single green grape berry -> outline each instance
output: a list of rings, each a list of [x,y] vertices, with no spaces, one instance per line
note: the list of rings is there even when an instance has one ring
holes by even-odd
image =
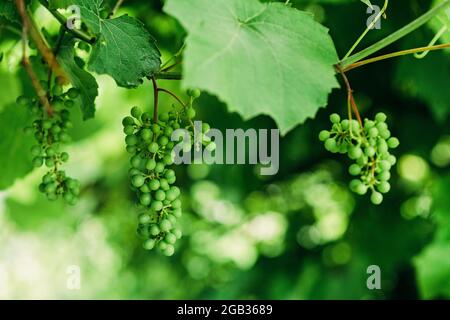
[[[330,136],[330,132],[326,130],[322,130],[319,135],[319,140],[321,141],[323,141],[327,140]]]
[[[379,167],[382,171],[386,171],[390,170],[391,166],[390,162],[387,160],[382,160],[381,162],[380,160]]]
[[[125,139],[126,144],[130,146],[135,146],[138,142],[138,138],[133,134],[129,135],[127,135]]]
[[[169,190],[170,188],[169,184],[167,180],[167,179],[162,178],[161,180],[160,178],[160,188],[165,191]]]
[[[155,142],[153,142],[149,144],[148,148],[149,152],[153,153],[157,153],[159,149],[159,145]]]
[[[357,164],[361,167],[365,166],[368,162],[368,157],[366,156],[362,156],[360,157],[356,160]]]
[[[375,126],[375,122],[371,120],[366,119],[364,125],[364,129],[367,131]]]
[[[154,211],[161,211],[163,207],[163,203],[160,201],[153,201],[151,204],[151,209]],[[163,231],[165,231],[164,229]]]
[[[391,187],[391,185],[386,181],[381,181],[377,186],[378,191],[380,191],[382,193],[388,193],[390,191]]]
[[[170,117],[169,118],[169,113],[161,113],[158,118],[159,118],[159,120],[163,122],[167,122],[168,121]]]
[[[160,181],[155,179],[154,179],[150,181],[148,185],[150,189],[150,190],[155,191],[159,189],[160,185]]]
[[[153,239],[148,239],[146,240],[145,240],[143,244],[143,248],[147,250],[151,250],[155,247],[156,241]]]
[[[138,106],[134,106],[131,110],[131,114],[134,118],[139,119],[140,119],[141,115],[142,115],[142,111]]]
[[[167,214],[167,219],[170,221],[172,225],[175,225],[177,222],[177,218],[173,215],[169,214],[168,216]]]
[[[42,124],[43,128],[47,130],[51,128],[52,127],[52,123],[51,120],[47,120],[49,119],[45,120],[44,120]]]
[[[389,171],[381,171],[377,176],[377,178],[381,181],[388,181],[390,179],[391,175]]]
[[[368,133],[369,137],[370,137],[374,138],[378,136],[379,133],[377,128],[373,127],[370,129],[369,129]]]
[[[155,169],[154,169],[156,173],[162,173],[164,171],[165,167],[163,163],[159,162],[157,163],[156,164]]]
[[[164,130],[164,134],[165,136],[170,138],[171,137],[173,133],[173,129],[170,127],[166,127]]]
[[[55,162],[53,158],[46,158],[45,163],[46,166],[50,168],[55,166]]]
[[[154,196],[156,200],[161,201],[165,200],[166,196],[166,193],[162,190],[158,190],[156,191]]]
[[[133,168],[140,169],[142,164],[142,160],[144,160],[138,155],[134,155],[132,158],[131,156],[130,163]]]
[[[53,157],[56,153],[56,152],[52,147],[48,147],[46,150],[46,155],[49,157]]]
[[[173,164],[174,160],[171,155],[165,155],[162,160],[162,161],[165,165],[169,165]]]
[[[387,118],[386,114],[381,112],[379,113],[377,113],[375,117],[375,120],[378,122],[385,122]]]
[[[161,230],[161,231],[165,232],[169,231],[172,227],[172,223],[168,220],[167,219],[163,219],[160,223],[159,226]]]
[[[351,159],[356,159],[360,158],[363,154],[363,153],[360,147],[351,147],[348,154]]]
[[[351,180],[351,181],[349,185],[350,190],[352,190],[353,192],[357,192],[356,191],[359,186],[360,185],[364,183],[360,182],[362,181],[358,179],[355,179]]]
[[[72,88],[68,90],[67,95],[68,95],[70,99],[74,99],[78,98],[79,94],[80,96],[80,92],[79,90],[75,88]]]
[[[141,195],[139,199],[141,204],[144,206],[146,206],[150,205],[152,198],[151,200],[151,195],[149,193],[145,193]]]
[[[147,112],[143,112],[141,116],[141,119],[143,123],[146,123],[151,122],[151,121],[153,117],[151,113]]]
[[[357,164],[352,164],[349,168],[349,172],[350,174],[355,176],[360,174],[361,172],[361,167]]]
[[[187,92],[187,94],[191,97],[195,99],[199,98],[201,94],[201,91],[197,89],[189,89]]]
[[[60,156],[61,161],[66,162],[69,160],[69,154],[66,152],[62,152]]]
[[[340,122],[340,116],[338,114],[334,113],[330,115],[330,119],[331,123],[336,124]]]
[[[30,99],[24,96],[20,96],[16,99],[16,103],[19,105],[24,107],[29,106],[30,102],[31,102]]]
[[[176,235],[172,233],[167,233],[164,239],[164,241],[168,243],[169,244],[175,244],[177,239]]]
[[[41,155],[42,151],[41,147],[36,145],[31,148],[31,152],[32,156],[36,157]]]
[[[140,224],[147,224],[151,222],[151,216],[145,213],[143,214],[141,214],[138,219]]]
[[[391,132],[388,130],[383,130],[385,131],[381,131],[380,134],[381,137],[386,140],[387,139],[391,136]]]
[[[344,131],[347,131],[349,129],[350,125],[350,123],[348,119],[345,119],[341,121],[341,126]]]
[[[174,217],[179,218],[182,216],[182,209],[180,208],[177,208],[173,209],[172,213]]]
[[[159,225],[154,224],[150,227],[149,231],[152,236],[157,236],[161,231],[159,227],[157,226]]]
[[[137,148],[134,146],[126,146],[126,151],[131,154],[135,154],[137,152]]]
[[[325,148],[329,151],[333,153],[336,153],[338,150],[337,144],[335,139],[333,138],[328,138],[325,142]]]
[[[196,114],[195,110],[191,107],[189,107],[186,111],[186,115],[188,119],[192,119],[194,118]]]
[[[176,228],[170,231],[175,235],[177,239],[180,239],[182,236],[182,231],[180,229]]]
[[[167,245],[167,247],[163,250],[163,254],[168,257],[172,256],[174,254],[175,250],[173,246],[171,245]]]
[[[388,158],[388,160],[391,165],[392,166],[394,166],[395,165],[397,160],[395,156],[393,155],[389,155]]]
[[[171,206],[172,204],[172,208],[176,209],[181,208],[181,201],[180,199],[176,199],[172,202]]]
[[[154,123],[152,126],[152,130],[154,134],[159,134],[161,130],[161,128],[158,124]]]
[[[202,123],[202,132],[205,133],[209,132],[210,130],[210,125],[207,123]]]
[[[400,143],[398,139],[394,137],[391,137],[387,142],[387,143],[389,147],[389,148],[394,149],[398,147]]]
[[[368,189],[368,188],[365,184],[361,183],[355,188],[354,192],[358,194],[359,195],[365,195],[367,193]]]
[[[153,132],[149,129],[143,129],[140,133],[142,140],[147,141],[145,142],[151,141],[151,140],[153,137]]]
[[[162,251],[164,251],[168,246],[168,244],[166,242],[162,241],[161,240],[158,244],[158,248]]]
[[[154,169],[156,165],[156,161],[154,159],[150,159],[146,162],[146,166],[145,166],[147,170],[151,171],[154,170]]]
[[[174,176],[175,176],[175,171],[172,169],[168,169],[165,173],[164,177],[165,176],[167,178]]]
[[[166,136],[160,136],[158,140],[158,144],[161,146],[166,146],[168,144],[169,140]]]
[[[388,129],[388,127],[386,123],[382,122],[381,122],[377,124],[376,127],[378,130],[380,134],[381,135],[383,131],[387,131]]]
[[[122,121],[122,125],[125,126],[131,126],[135,125],[135,122],[133,118],[129,116],[125,117]]]
[[[142,193],[146,194],[144,193],[150,193],[151,191],[148,185],[146,184],[145,184],[139,189]]]
[[[134,126],[132,125],[128,125],[124,126],[123,132],[127,135],[132,135],[134,132]]]
[[[383,199],[383,195],[381,193],[374,191],[373,191],[371,195],[371,201],[373,204],[378,205],[382,203]]]
[[[52,91],[54,96],[58,96],[62,95],[63,91],[63,87],[61,85],[57,84],[53,86]]]
[[[143,176],[139,175],[135,175],[134,177],[133,175],[132,181],[132,185],[137,188],[140,188],[145,182],[145,178]]]

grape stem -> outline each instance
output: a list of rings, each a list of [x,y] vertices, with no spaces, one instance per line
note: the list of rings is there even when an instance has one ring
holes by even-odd
[[[345,73],[339,65],[337,65],[336,68],[337,70],[341,75],[344,81],[347,91],[348,96],[348,100],[352,109],[355,114],[359,124],[362,129],[363,125],[361,117],[356,103],[353,95],[353,91],[351,87],[350,83]]]
[[[53,117],[53,110],[47,97],[45,91],[42,86],[37,76],[34,72],[29,59],[27,52],[28,34],[30,25],[29,24],[29,19],[27,19],[27,15],[24,2],[23,0],[16,0],[15,2],[18,10],[22,17],[22,54],[22,64],[28,75],[43,107],[48,115],[48,116]]]
[[[61,26],[60,31],[56,45],[53,51],[55,58],[55,60],[57,56],[61,47],[65,34],[65,29],[62,27]],[[50,98],[50,94],[51,82],[53,73],[51,68],[49,68],[47,81],[48,87],[47,97]]]
[[[115,5],[109,16],[109,18],[113,17],[115,15],[122,5],[124,1],[125,0],[118,0]]]
[[[187,107],[185,103],[176,95],[172,92],[166,89],[160,88],[158,88],[159,93],[160,92],[163,92],[170,95],[171,96],[180,103],[183,107],[184,108],[186,108]]]
[[[154,110],[153,117],[154,123],[157,123],[158,119],[158,110],[159,94],[159,90],[155,77],[152,77],[151,80],[152,80],[154,95]]]

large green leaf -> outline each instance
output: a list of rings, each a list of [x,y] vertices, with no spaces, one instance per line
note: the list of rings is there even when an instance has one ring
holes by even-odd
[[[84,120],[94,117],[95,111],[95,100],[98,94],[98,85],[95,78],[88,72],[78,66],[74,59],[74,44],[72,40],[67,40],[62,44],[58,57],[58,61],[68,75],[73,86],[80,90],[80,95],[77,99],[78,105],[80,105],[83,113]]]
[[[160,58],[160,53],[153,38],[143,24],[138,20],[129,16],[125,15],[112,19],[103,19],[101,16],[102,0],[75,0],[71,1],[59,0],[49,2],[51,6],[56,8],[60,7],[65,8],[69,5],[77,5],[80,9],[81,19],[91,30],[96,36],[97,40],[94,45],[89,62],[89,69],[100,74],[108,74],[114,78],[119,86],[126,87],[135,87],[139,85],[144,77],[151,76],[158,71],[161,63]]]
[[[15,180],[24,176],[32,170],[30,150],[33,140],[31,136],[23,135],[23,128],[30,124],[31,118],[26,108],[17,106],[16,104],[9,104],[0,113],[0,134],[1,138],[0,145],[0,166],[1,170],[0,179],[0,190],[5,189],[14,183]]]
[[[315,22],[311,15],[280,3],[263,4],[256,0],[190,0],[170,0],[166,2],[165,11],[177,18],[188,32],[186,52],[184,58],[184,87],[195,87],[208,91],[227,103],[231,111],[237,111],[246,119],[262,114],[267,114],[274,118],[283,134],[308,118],[314,117],[319,108],[327,104],[328,95],[332,89],[338,87],[333,66],[338,60],[334,46],[326,28]]]

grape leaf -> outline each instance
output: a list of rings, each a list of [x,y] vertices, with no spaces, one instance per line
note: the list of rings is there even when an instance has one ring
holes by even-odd
[[[26,108],[18,106],[14,103],[4,107],[0,114],[0,135],[2,138],[0,145],[0,168],[2,168],[0,179],[0,190],[5,189],[13,184],[15,180],[24,176],[32,170],[30,150],[33,140],[31,136],[28,136],[22,133],[23,127],[27,124],[31,122],[31,117]]]
[[[8,0],[0,2],[0,17],[5,19],[10,22],[17,24],[21,24],[21,20],[18,14],[14,4],[13,2]]]
[[[99,74],[108,74],[113,77],[119,86],[126,87],[135,87],[142,83],[142,78],[152,75],[159,70],[161,62],[160,57],[161,55],[157,47],[153,38],[142,23],[138,20],[129,16],[125,15],[112,19],[102,19],[101,14],[103,0],[74,0],[69,2],[64,1],[51,1],[50,6],[54,8],[62,7],[66,8],[68,4],[78,6],[80,10],[81,19],[95,35],[97,39],[93,47],[88,66],[90,70]]]
[[[81,106],[84,120],[94,117],[95,111],[95,100],[98,94],[98,85],[95,78],[89,73],[78,66],[74,59],[74,44],[72,39],[64,41],[60,49],[58,56],[58,61],[69,77],[73,86],[79,90],[81,94],[77,99],[77,104]]]
[[[244,118],[248,119],[260,114],[272,115],[283,135],[298,124],[315,115],[319,108],[327,104],[328,95],[332,89],[338,87],[333,66],[338,60],[335,48],[327,29],[315,21],[311,15],[280,3],[261,3],[257,0],[217,0],[213,2],[206,0],[168,0],[163,10],[178,19],[188,32],[184,62],[184,87],[199,88],[214,94],[228,104],[230,110],[239,112]]]

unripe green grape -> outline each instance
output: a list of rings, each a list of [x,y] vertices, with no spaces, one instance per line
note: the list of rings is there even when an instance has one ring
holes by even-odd
[[[153,117],[151,113],[147,112],[143,112],[141,116],[141,121],[145,123],[150,122],[152,118]]]
[[[63,89],[61,85],[57,84],[53,86],[52,92],[54,96],[58,96],[62,95],[63,91]]]
[[[122,121],[122,125],[125,126],[131,126],[135,125],[135,122],[133,118],[129,116],[125,117]]]
[[[356,159],[360,158],[363,154],[363,153],[360,147],[351,147],[348,154],[351,159]]]
[[[172,204],[172,208],[176,209],[181,208],[181,201],[178,199],[177,199],[173,201]]]
[[[388,145],[385,140],[379,140],[378,143],[377,148],[378,146],[378,151],[380,154],[384,154],[388,152]]]
[[[148,141],[146,142],[151,141],[152,137],[153,139],[153,134],[151,130],[149,129],[144,129],[140,132],[142,140],[146,141]]]
[[[52,127],[52,123],[51,120],[44,120],[42,125],[44,129],[48,130],[49,129]]]
[[[350,126],[350,123],[348,119],[345,119],[341,121],[341,126],[344,131],[348,130]]]
[[[380,172],[377,176],[377,178],[381,181],[388,181],[390,179],[391,175],[389,171],[384,171]]]
[[[135,168],[139,169],[141,166],[142,160],[143,160],[139,155],[135,155],[130,159],[130,163],[133,168]]]
[[[61,132],[62,130],[60,126],[58,125],[53,125],[51,129],[51,132],[55,135]]]
[[[395,165],[397,160],[395,156],[391,155],[389,155],[388,158],[389,163],[393,166],[394,165]]]
[[[354,192],[358,194],[359,195],[365,195],[367,192],[368,188],[365,184],[361,183],[357,186],[356,185]]]
[[[138,119],[140,118],[142,114],[142,110],[137,106],[134,106],[131,110],[131,114],[134,118]]]
[[[41,147],[39,146],[34,146],[31,148],[31,152],[32,156],[35,156],[36,157],[41,155],[42,151]]]
[[[145,214],[141,214],[138,219],[140,224],[147,224],[151,222],[151,218],[150,215],[143,213]]]
[[[172,213],[174,217],[179,218],[182,216],[182,209],[180,208],[177,208],[173,209]]]
[[[336,153],[337,151],[337,144],[335,139],[331,138],[330,138],[325,141],[325,148],[329,151],[333,153]]]
[[[149,152],[153,153],[157,153],[159,149],[159,145],[155,142],[153,142],[149,144],[148,148]]]
[[[70,99],[75,99],[79,97],[80,93],[80,91],[79,90],[75,88],[72,88],[68,90],[67,95],[68,95]]]
[[[182,237],[182,231],[180,229],[176,228],[172,230],[171,229],[172,234],[174,234],[178,240],[179,239]]]
[[[69,108],[69,109],[74,107],[75,103],[73,100],[67,100],[64,102],[64,106],[67,108]]]
[[[372,203],[376,205],[378,205],[382,203],[383,199],[383,197],[381,193],[374,191],[373,191],[371,195],[371,199],[370,197]]]
[[[186,111],[186,115],[188,119],[193,119],[195,117],[196,113],[196,111],[191,107],[189,107]]]
[[[66,152],[62,152],[60,156],[61,161],[66,162],[69,160],[69,154]]]
[[[167,220],[169,220],[173,226],[174,225],[175,225],[177,221],[177,218],[173,215],[169,214],[168,216],[167,214]]]
[[[210,125],[207,123],[202,123],[202,132],[205,133],[209,132],[210,130]]]
[[[380,182],[377,186],[378,191],[380,191],[382,193],[388,193],[390,191],[391,187],[389,183],[385,181]]]
[[[157,163],[156,164],[155,169],[154,169],[156,173],[162,173],[164,171],[165,167],[163,163],[159,162]]]
[[[166,165],[172,165],[174,161],[171,155],[165,155],[162,160],[162,162]]]
[[[364,125],[364,129],[367,131],[375,126],[375,122],[371,120],[366,119]]]
[[[167,178],[167,182],[170,184],[174,184],[176,181],[176,176],[172,176],[172,177]]]
[[[360,126],[358,122],[358,121],[353,119],[351,122],[351,126],[353,133],[355,133],[359,132],[360,128]]]
[[[170,188],[169,184],[167,180],[167,179],[162,178],[161,180],[160,178],[160,188],[165,191],[169,190]]]
[[[152,210],[158,212],[156,211],[161,211],[163,207],[163,203],[160,201],[153,201],[151,204],[151,208]],[[164,229],[163,231],[165,231]]]
[[[148,185],[150,189],[150,190],[155,191],[159,189],[160,185],[160,181],[155,179],[154,179],[150,181]]]
[[[172,227],[172,223],[168,220],[167,219],[163,219],[159,224],[159,227],[161,231],[165,232],[169,231]]]
[[[382,160],[381,162],[380,160],[379,167],[382,171],[386,171],[390,170],[391,166],[390,162],[387,160]]]
[[[167,245],[167,247],[163,250],[163,254],[168,257],[172,256],[174,254],[174,250],[175,250],[173,246],[171,245]]]
[[[148,185],[146,184],[144,184],[139,190],[143,193],[150,193],[151,191]]]
[[[172,233],[167,233],[164,239],[164,241],[168,243],[169,244],[175,244],[177,239],[176,235],[175,235]]]
[[[135,154],[137,152],[137,148],[134,146],[127,146],[126,149],[127,152],[131,154]]]
[[[173,133],[173,129],[170,127],[166,127],[164,130],[164,135],[170,138],[171,137]]]
[[[138,142],[138,138],[133,134],[129,135],[127,135],[125,139],[126,144],[130,146],[135,146]]]
[[[166,242],[162,241],[161,240],[158,244],[158,249],[161,249],[159,250],[164,251],[168,246],[168,244]]]
[[[165,178],[167,178],[175,176],[175,171],[171,169],[167,169],[169,170],[166,170],[164,177],[165,175]]]
[[[24,96],[20,96],[16,99],[16,103],[21,106],[25,107],[29,106],[30,102],[31,102],[30,99]]]
[[[340,116],[338,114],[334,113],[330,115],[330,119],[331,123],[336,124],[340,122]]]
[[[157,226],[159,225],[154,224],[150,226],[149,231],[152,236],[157,236],[161,231],[159,227]]]
[[[394,149],[398,147],[400,143],[398,139],[394,137],[391,137],[387,142],[387,143],[389,147],[389,148]]]
[[[124,127],[123,132],[127,135],[132,135],[134,132],[134,126],[130,125],[128,125]]]
[[[144,241],[143,245],[144,249],[148,250],[152,250],[155,246],[156,242],[154,239],[148,239]]]
[[[166,193],[162,190],[158,190],[156,191],[154,196],[156,200],[161,201],[165,200],[166,196]]]
[[[46,150],[46,153],[48,157],[53,157],[56,153],[54,149],[52,147],[48,147]]]
[[[201,94],[200,90],[196,89],[189,89],[187,92],[187,94],[191,97],[195,99],[199,98]]]
[[[55,162],[53,158],[46,158],[45,163],[46,166],[50,168],[55,166]]]
[[[150,205],[151,201],[152,201],[151,196],[149,193],[145,193],[141,195],[139,200],[142,205],[146,206]]]
[[[323,141],[327,140],[330,136],[330,132],[326,130],[322,130],[319,135],[319,140],[321,141]]]
[[[350,190],[353,190],[351,191],[356,192],[357,188],[362,184],[361,180],[357,179],[353,179],[353,181],[352,179],[349,185]]]
[[[149,159],[146,163],[146,169],[150,171],[154,170],[156,166],[156,161],[153,159]]]
[[[388,127],[386,123],[382,122],[381,122],[377,124],[376,127],[380,133],[383,131],[389,130],[388,129]]]
[[[349,168],[349,172],[350,174],[355,176],[360,174],[361,172],[361,167],[357,164],[352,164]]]
[[[374,128],[369,129],[368,133],[369,137],[370,137],[374,138],[378,136],[379,133],[377,128],[373,127]]]
[[[164,146],[166,146],[168,144],[169,140],[166,136],[160,136],[158,140],[159,145]]]
[[[141,187],[145,182],[145,178],[143,176],[139,175],[135,175],[134,177],[133,175],[132,181],[132,185],[137,188]]]
[[[163,122],[167,122],[169,119],[169,114],[167,113],[161,113],[159,116],[159,120]]]
[[[160,126],[157,124],[153,124],[152,126],[152,130],[154,134],[159,134],[161,130]]]
[[[381,138],[385,139],[385,140],[389,138],[391,136],[391,132],[388,130],[383,130],[385,131],[381,131],[380,134]]]
[[[378,122],[385,122],[387,118],[386,114],[381,112],[380,112],[376,114],[375,119]]]

